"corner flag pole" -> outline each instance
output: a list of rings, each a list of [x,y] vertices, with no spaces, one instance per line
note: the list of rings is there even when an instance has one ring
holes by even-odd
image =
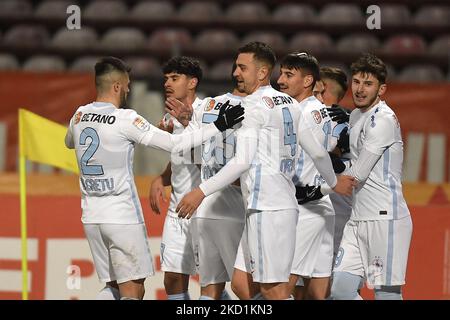
[[[21,232],[21,248],[22,264],[21,262],[22,270],[22,300],[28,300],[28,275],[27,234],[26,192],[26,161],[24,149],[23,125],[23,120],[21,116],[20,109],[19,112],[19,166],[20,188],[20,208],[21,216],[20,214]]]

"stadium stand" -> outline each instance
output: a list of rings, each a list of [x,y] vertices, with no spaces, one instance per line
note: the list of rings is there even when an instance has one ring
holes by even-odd
[[[309,51],[317,56],[320,61],[336,61],[348,67],[357,54],[366,51],[372,51],[379,55],[399,73],[410,65],[429,64],[439,69],[442,76],[449,74],[449,39],[450,7],[447,0],[417,1],[389,0],[381,4],[381,30],[368,30],[365,25],[367,2],[350,0],[340,3],[324,0],[318,1],[306,0],[301,3],[293,0],[278,1],[274,0],[257,1],[219,0],[214,1],[160,0],[1,0],[0,5],[0,49],[3,54],[13,56],[16,62],[4,62],[4,68],[25,67],[24,63],[33,55],[58,56],[71,70],[77,67],[84,57],[94,57],[108,55],[152,60],[160,65],[171,56],[181,54],[196,56],[204,61],[215,79],[221,78],[217,73],[222,62],[233,59],[237,46],[252,40],[264,41],[273,46],[278,57],[295,50]],[[82,30],[67,30],[65,26],[67,17],[66,8],[72,4],[80,5],[82,15]],[[150,73],[138,72],[143,78],[152,77]],[[431,81],[440,77],[428,77]],[[153,67],[143,68],[149,72]],[[9,57],[4,61],[13,61]]]

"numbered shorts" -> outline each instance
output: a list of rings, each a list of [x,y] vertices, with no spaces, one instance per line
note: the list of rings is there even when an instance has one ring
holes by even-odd
[[[299,217],[297,225],[297,229],[295,251],[292,269],[292,274],[294,274],[309,278],[316,278],[331,277],[333,258],[334,215],[334,211],[328,198],[327,201],[316,201],[303,205],[299,205]]]
[[[246,231],[248,245],[250,256],[250,265],[253,281],[260,283],[267,283],[288,282],[291,271],[295,248],[296,228],[298,217],[298,209],[287,209],[289,210],[263,211],[250,210],[247,217],[246,224]]]
[[[405,284],[405,277],[410,243],[412,231],[412,224],[411,217],[409,216],[396,220],[387,220],[359,221],[349,220],[345,227],[343,237],[334,266],[334,272],[346,272],[360,276],[366,279],[368,286],[396,286]]]
[[[191,223],[192,237],[193,240],[194,254],[199,275],[200,284],[203,288],[208,285],[231,281],[235,261],[239,243],[244,229],[244,221],[227,220],[203,218],[194,218]]]
[[[92,253],[94,262],[99,279],[103,282],[117,281],[120,284],[132,280],[143,279],[154,274],[152,255],[149,248],[145,224],[84,224],[83,227]]]
[[[197,273],[196,269],[192,244],[191,225],[192,220],[180,218],[169,215],[167,215],[164,224],[160,250],[161,264],[161,270],[165,272],[171,272],[189,275],[193,275]]]

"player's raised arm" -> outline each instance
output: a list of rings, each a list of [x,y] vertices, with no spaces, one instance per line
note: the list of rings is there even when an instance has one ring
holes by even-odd
[[[216,134],[232,127],[243,120],[244,109],[240,106],[236,106],[232,108],[227,109],[228,105],[224,104],[221,109],[216,121],[200,129],[195,130],[180,134],[170,134],[151,125],[143,118],[139,116],[133,121],[133,125],[124,126],[123,128],[125,135],[132,140],[149,147],[152,147],[171,152],[187,151],[216,135]]]

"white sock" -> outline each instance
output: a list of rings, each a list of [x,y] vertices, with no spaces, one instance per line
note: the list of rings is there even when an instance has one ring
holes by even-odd
[[[213,298],[208,296],[202,295],[199,297],[199,300],[215,300]]]
[[[107,285],[99,292],[96,298],[96,300],[120,300],[120,294],[119,290],[113,287]]]
[[[190,300],[190,296],[188,291],[185,292],[177,294],[172,294],[167,296],[167,299],[170,300]]]

